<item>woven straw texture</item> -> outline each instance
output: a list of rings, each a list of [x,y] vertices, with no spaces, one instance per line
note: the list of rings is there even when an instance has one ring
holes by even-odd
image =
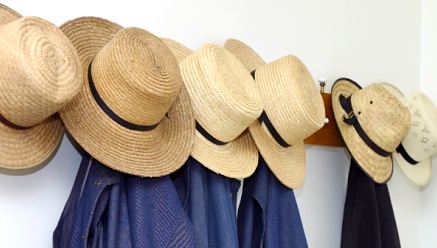
[[[37,17],[24,17],[20,19],[0,27],[0,81],[0,98],[1,114],[8,120],[17,125],[29,127],[40,123],[49,116],[55,113],[76,95],[81,87],[82,79],[77,77],[80,67],[75,50],[71,43],[57,27],[47,21]]]
[[[231,52],[245,67],[250,73],[257,68],[265,64],[265,62],[254,50],[244,43],[238,40],[234,39],[227,39],[224,45],[224,48]],[[248,135],[249,142],[254,142],[250,133],[250,131],[246,131],[242,135]],[[252,144],[256,147],[255,143]],[[250,130],[250,125],[248,129]]]
[[[55,26],[49,22],[37,17],[22,17],[0,27],[0,104],[2,108],[0,112],[7,120],[17,125],[32,128],[25,130],[19,130],[0,123],[0,136],[2,140],[0,147],[0,167],[11,169],[25,169],[38,165],[50,156],[56,149],[61,139],[63,131],[62,124],[56,112],[75,96],[79,92],[82,82],[79,58],[74,48],[66,36]],[[11,11],[12,16],[18,17],[20,15]],[[2,5],[0,9],[6,10]]]
[[[260,67],[256,71],[255,78],[260,88],[265,105],[264,109],[273,125],[280,135],[291,147],[285,148],[279,145],[269,132],[264,123],[261,126],[258,121],[254,122],[249,129],[256,144],[261,154],[269,167],[281,183],[290,188],[295,189],[301,186],[305,177],[305,150],[303,140],[310,135],[322,127],[324,122],[324,107],[323,100],[316,85],[313,80],[311,74],[301,60],[294,56],[289,55]]]
[[[161,38],[163,37],[159,38],[164,42],[164,44],[168,47],[175,57],[178,63],[179,63],[191,54],[193,53],[193,51],[180,43],[168,38]]]
[[[426,119],[413,114],[417,111],[417,103],[409,108],[405,104],[403,100],[405,96],[398,88],[393,85],[389,83],[378,83],[382,86],[395,96],[397,98],[409,109],[411,118],[410,128],[402,143],[405,149],[408,149],[406,153],[411,153],[410,149],[417,149],[412,145],[417,145],[419,149],[425,144],[421,142],[421,138],[426,138],[418,135],[423,133],[419,129],[423,128],[428,125],[426,123],[425,125]],[[403,156],[395,151],[393,153],[393,157],[402,171],[408,179],[417,185],[422,186],[428,184],[431,178],[432,174],[432,156],[431,156],[419,161],[417,160],[420,163],[413,165],[407,162],[403,157]],[[415,127],[416,131],[413,135],[414,138],[412,142],[411,138],[410,141],[407,145],[406,141],[407,137],[409,137],[412,131],[413,124],[417,125]],[[419,128],[419,124],[422,126]],[[411,110],[414,108],[414,111]],[[416,120],[419,118],[420,120]]]
[[[249,72],[251,72],[261,66],[267,63],[250,47],[244,43],[238,40],[234,39],[229,39],[225,41],[224,48],[231,52],[234,55],[240,60]]]
[[[407,110],[398,99],[380,85],[372,84],[363,89],[359,85],[352,81],[347,79],[340,79],[334,83],[331,92],[332,105],[335,119],[343,140],[352,157],[366,174],[374,181],[381,184],[386,182],[390,179],[393,169],[392,160],[391,156],[387,157],[383,157],[376,153],[364,143],[352,125],[348,125],[343,121],[343,117],[346,113],[341,106],[339,101],[340,95],[348,97],[352,94],[351,101],[356,116],[365,133],[375,144],[384,150],[391,153],[395,150],[408,130],[410,123],[410,116]]]
[[[183,79],[189,93],[196,119],[205,130],[218,140],[229,143],[222,146],[216,145],[210,142],[197,131],[191,155],[212,171],[231,178],[245,178],[253,174],[258,162],[258,151],[246,129],[262,112],[263,104],[259,90],[255,82],[240,61],[225,49],[213,44],[206,44],[183,60],[180,64]]]
[[[3,25],[9,23],[18,19],[22,17],[20,14],[8,7],[2,4],[0,4],[0,25]]]
[[[398,88],[393,85],[389,83],[385,83],[379,83],[379,85],[383,87],[387,90],[399,100],[405,96]]]
[[[141,176],[155,177],[167,175],[177,170],[184,164],[190,153],[194,137],[195,125],[188,94],[181,86],[182,82],[176,59],[160,39],[147,31],[137,28],[122,29],[118,24],[96,17],[82,17],[67,22],[61,26],[61,30],[69,37],[78,52],[83,64],[84,86],[76,98],[60,111],[60,115],[67,129],[83,148],[99,161],[111,168],[126,173]],[[97,90],[107,105],[118,115],[127,121],[140,125],[150,125],[161,122],[153,131],[134,131],[121,126],[108,117],[96,103],[91,94],[87,77],[89,64],[93,60],[92,71],[93,79]]]
[[[404,173],[411,181],[420,186],[426,185],[431,178],[432,170],[432,155],[437,153],[437,107],[423,92],[417,92],[401,99],[401,101],[409,111],[411,116],[411,123],[409,131],[403,140],[402,144],[409,156],[420,163],[413,165],[409,164],[399,153],[394,152],[394,157],[400,167]]]

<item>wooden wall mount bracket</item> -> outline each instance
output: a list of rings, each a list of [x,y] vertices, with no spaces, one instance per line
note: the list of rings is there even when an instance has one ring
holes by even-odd
[[[304,140],[304,144],[308,144],[325,146],[338,147],[344,147],[338,130],[336,126],[331,102],[331,94],[327,93],[321,93],[324,102],[325,110],[325,117],[329,120],[323,127]],[[322,79],[321,83],[322,87],[321,92],[324,92],[323,87],[325,84]]]

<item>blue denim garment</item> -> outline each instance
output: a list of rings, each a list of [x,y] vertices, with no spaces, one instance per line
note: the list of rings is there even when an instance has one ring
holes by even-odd
[[[240,248],[258,248],[262,247],[266,248],[299,247],[308,247],[298,208],[293,190],[286,187],[280,183],[267,166],[260,154],[258,168],[251,177],[244,179],[243,192],[238,213],[237,227],[238,229],[238,237],[240,244]]]
[[[236,179],[230,179],[211,171],[198,162],[194,158],[190,157],[184,166],[178,171],[171,175],[175,187],[178,192],[182,206],[193,224],[195,229],[197,247],[206,248],[229,248],[238,247],[237,231],[236,226],[236,212],[235,208],[237,192],[240,186],[240,181]]]
[[[345,201],[343,221],[341,243],[341,248],[365,248],[369,247],[376,248],[394,248],[401,247],[396,223],[387,184],[378,184],[374,182],[361,170],[352,158],[350,167],[346,197]]]
[[[168,176],[157,178],[142,178],[121,173],[106,167],[86,153],[83,158],[70,195],[53,235],[53,244],[55,248],[94,247],[116,248],[137,247],[195,247],[194,229],[183,210],[171,180]]]

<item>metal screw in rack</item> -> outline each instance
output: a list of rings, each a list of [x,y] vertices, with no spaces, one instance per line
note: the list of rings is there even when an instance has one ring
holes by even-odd
[[[325,78],[319,78],[318,81],[320,83],[321,89],[320,91],[322,95],[324,92],[324,86],[326,85],[327,79]]]

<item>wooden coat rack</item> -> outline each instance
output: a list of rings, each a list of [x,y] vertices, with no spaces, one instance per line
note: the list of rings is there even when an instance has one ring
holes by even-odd
[[[340,135],[336,126],[331,102],[331,94],[324,92],[324,88],[327,80],[324,78],[319,78],[319,82],[321,87],[321,94],[324,102],[325,110],[325,125],[320,129],[304,140],[304,144],[308,144],[325,146],[340,147],[344,147],[343,143],[342,143]]]

